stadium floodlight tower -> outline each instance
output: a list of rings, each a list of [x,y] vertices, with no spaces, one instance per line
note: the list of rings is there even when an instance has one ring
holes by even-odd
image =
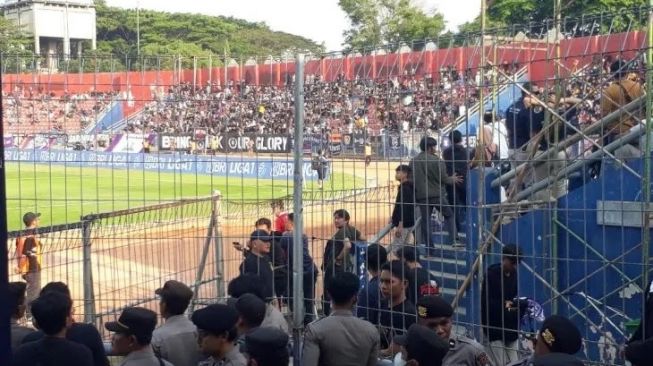
[[[33,37],[34,43],[34,50],[36,54],[42,54],[50,58],[62,55],[64,59],[68,59],[70,55],[81,55],[84,42],[90,41],[92,50],[96,49],[96,14],[93,0],[0,0],[0,8],[5,18],[15,23],[25,32]]]

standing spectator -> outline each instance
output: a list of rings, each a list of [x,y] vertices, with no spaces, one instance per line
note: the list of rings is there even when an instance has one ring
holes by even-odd
[[[449,342],[450,349],[442,363],[443,366],[491,366],[493,365],[489,357],[481,345],[472,339],[463,336],[452,334],[453,323],[452,319],[453,313],[453,307],[440,296],[427,296],[418,300],[417,307],[418,323],[434,331],[444,340]]]
[[[364,148],[365,161],[365,165],[366,167],[370,165],[372,158],[372,147],[370,143],[368,142],[366,142]]]
[[[241,354],[235,343],[237,336],[236,324],[238,320],[238,313],[234,308],[223,304],[214,304],[195,311],[192,316],[192,321],[198,329],[198,336],[197,341],[201,350],[205,355],[210,356],[208,360],[199,363],[199,366],[247,366],[246,358]]]
[[[400,351],[400,346],[393,342],[394,337],[403,334],[416,320],[415,316],[416,312],[415,305],[406,297],[408,282],[406,277],[409,272],[404,263],[400,261],[392,261],[385,264],[382,268],[380,279],[381,287],[381,293],[383,297],[380,308],[378,323],[380,329],[381,341],[381,348],[380,355],[383,357],[391,357]]]
[[[379,348],[379,333],[373,325],[366,321],[354,317],[353,310],[357,300],[357,294],[360,282],[357,276],[351,273],[339,273],[333,277],[327,289],[330,295],[333,312],[327,317],[319,320],[307,326],[304,337],[302,364],[306,366],[352,366],[365,365],[372,366],[376,365]]]
[[[526,145],[530,138],[529,121],[519,117],[527,116],[522,112],[527,109],[526,100],[530,99],[529,92],[535,95],[539,95],[539,91],[536,86],[527,82],[522,85],[523,88],[521,98],[512,104],[506,111],[506,127],[508,139],[508,145],[511,152],[511,157],[518,162],[525,158],[520,154],[522,146]]]
[[[158,328],[154,330],[151,343],[155,354],[177,366],[196,366],[200,358],[197,340],[197,330],[194,324],[184,315],[193,297],[193,291],[186,285],[178,281],[170,280],[165,283],[163,287],[156,290],[154,293],[160,297],[159,308],[161,316],[166,322]]]
[[[11,313],[11,318],[10,322],[11,330],[11,348],[14,353],[22,342],[25,337],[36,331],[32,328],[19,325],[19,321],[24,318],[26,309],[26,284],[23,282],[11,282],[9,285],[9,305]]]
[[[471,157],[469,151],[462,143],[462,132],[455,130],[450,135],[452,145],[443,150],[443,159],[445,163],[447,175],[452,176],[459,176],[461,180],[460,184],[450,185],[446,186],[447,195],[450,203],[453,205],[454,215],[456,222],[456,228],[458,232],[462,232],[462,225],[465,220],[466,207],[467,203],[466,196],[466,179]]]
[[[392,225],[395,229],[395,233],[392,246],[393,248],[397,245],[405,245],[414,243],[414,238],[412,233],[415,222],[414,213],[415,209],[414,190],[414,186],[411,177],[412,171],[409,165],[399,165],[396,169],[395,179],[400,182],[391,219]]]
[[[98,331],[94,326],[90,324],[74,322],[71,316],[72,323],[67,327],[65,335],[66,339],[73,342],[86,346],[91,352],[94,366],[105,366],[109,364],[101,337]],[[40,293],[40,297],[53,291],[66,297],[73,303],[69,287],[65,283],[59,282],[50,282],[44,286]],[[40,330],[26,336],[23,340],[23,344],[40,340],[45,336],[44,332]]]
[[[237,341],[240,347],[244,342],[245,336],[260,327],[265,317],[265,303],[253,294],[244,294],[234,302],[234,306],[239,316],[237,324],[237,328],[239,337]]]
[[[549,365],[581,365],[573,355],[577,353],[582,347],[583,342],[579,329],[568,319],[558,315],[552,315],[545,320],[541,328],[538,332],[533,355],[524,359],[510,364],[510,366],[525,366],[534,364]],[[551,359],[559,361],[558,362],[548,363]]]
[[[27,283],[26,297],[28,305],[27,311],[29,314],[29,304],[38,297],[41,290],[41,277],[42,245],[40,240],[37,235],[36,229],[39,227],[41,213],[26,212],[23,217],[23,222],[25,226],[26,235],[20,236],[16,239],[16,257],[18,261],[18,266],[17,271]]]
[[[66,333],[72,322],[72,301],[63,294],[56,292],[47,292],[32,302],[32,313],[38,328],[46,335],[37,341],[24,344],[17,349],[13,356],[12,366],[59,366],[63,365],[70,366],[93,366],[93,359],[89,349],[79,344],[66,339]]]
[[[288,215],[289,215],[288,211],[284,210],[284,204],[283,200],[272,200],[271,207],[273,211],[274,219],[274,225],[273,232],[283,233],[287,230],[286,225],[288,219]]]
[[[228,287],[228,294],[231,298],[236,299],[240,298],[243,295],[249,293],[254,295],[265,302],[266,310],[264,319],[261,325],[263,327],[275,327],[280,329],[287,333],[289,332],[288,324],[278,307],[272,304],[271,298],[267,298],[264,296],[265,288],[259,276],[252,274],[242,274],[229,282]]]
[[[333,216],[336,232],[331,239],[326,243],[323,259],[324,287],[336,273],[353,270],[352,255],[356,252],[351,242],[361,241],[365,240],[360,231],[350,224],[350,214],[345,209],[340,209],[335,211]],[[324,296],[323,308],[326,316],[330,310],[330,300],[326,292]]]
[[[312,169],[316,171],[318,176],[318,185],[319,189],[323,189],[323,182],[326,176],[328,169],[329,161],[326,157],[323,150],[319,149],[317,155],[312,158],[311,165]]]
[[[151,345],[152,335],[157,323],[157,314],[149,309],[137,307],[130,307],[123,310],[117,321],[105,323],[105,328],[109,331],[114,333],[112,339],[112,351],[114,355],[125,356],[121,366],[172,366],[172,364],[156,355],[153,350]]]
[[[303,265],[301,270],[303,275],[303,294],[305,314],[304,324],[309,324],[313,319],[315,294],[315,285],[317,280],[318,270],[310,254],[308,244],[308,239],[306,235],[302,233],[302,261]],[[289,273],[291,274],[295,271],[293,266],[294,262],[293,248],[294,214],[291,213],[287,215],[286,229],[288,230],[284,233],[281,241],[282,247],[287,254],[287,262],[289,265]],[[288,284],[289,304],[291,311],[293,308],[293,275],[288,277]]]
[[[249,366],[288,366],[290,357],[288,349],[289,336],[279,329],[271,328],[259,328],[247,335],[244,341],[244,353],[247,357]]]
[[[258,275],[265,286],[265,298],[273,298],[273,273],[272,266],[269,260],[268,254],[270,250],[272,239],[267,231],[257,230],[250,235],[250,251],[245,255],[245,259],[240,266],[240,274],[253,274]]]
[[[422,242],[429,248],[433,248],[432,235],[432,227],[431,218],[435,208],[444,216],[447,231],[449,235],[448,240],[449,244],[456,246],[461,246],[457,241],[457,233],[455,219],[452,208],[450,206],[446,197],[445,186],[458,184],[462,182],[462,178],[456,175],[452,176],[447,175],[445,164],[436,154],[437,141],[431,137],[424,137],[420,142],[421,153],[414,157],[411,161],[411,166],[413,173],[413,181],[415,188],[415,200],[420,209],[422,220],[421,226]]]
[[[489,266],[483,280],[481,295],[481,321],[485,338],[489,343],[486,348],[496,365],[504,365],[518,360],[518,333],[520,317],[517,304],[513,304],[513,300],[518,297],[518,266],[520,258],[520,251],[516,245],[511,244],[504,247],[502,253],[502,262]]]
[[[378,313],[380,306],[380,289],[379,282],[380,270],[387,261],[387,252],[385,248],[378,244],[372,244],[367,248],[366,257],[366,267],[370,278],[365,287],[359,291],[357,302],[357,317],[375,323],[378,321]]]
[[[406,246],[397,250],[396,255],[398,259],[404,261],[409,270],[408,279],[409,283],[407,296],[414,305],[421,297],[427,296],[439,295],[440,291],[437,282],[429,272],[421,266],[419,253],[416,247],[410,246]]]
[[[412,324],[405,335],[397,337],[398,344],[402,346],[402,355],[406,361],[406,366],[441,366],[444,358],[449,350],[449,343],[444,340],[431,330],[418,324]]]

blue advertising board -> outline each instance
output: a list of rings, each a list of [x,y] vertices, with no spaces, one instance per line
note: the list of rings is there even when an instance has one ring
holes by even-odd
[[[84,151],[60,150],[22,150],[11,148],[5,150],[5,162],[29,162],[55,164],[63,164],[70,166],[95,167],[117,169],[141,169],[147,171],[179,173],[201,174],[217,176],[268,179],[292,179],[294,172],[294,164],[292,159],[283,160],[266,158],[262,159],[226,156],[215,156],[172,154],[115,153]],[[317,180],[317,172],[311,169],[311,164],[309,160],[305,160],[303,164],[303,176],[305,180]]]

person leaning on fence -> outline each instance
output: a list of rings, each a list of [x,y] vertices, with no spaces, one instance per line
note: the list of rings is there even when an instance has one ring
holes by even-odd
[[[260,326],[264,327],[273,327],[278,328],[287,333],[289,332],[288,323],[278,307],[272,304],[272,299],[264,297],[265,288],[259,276],[252,274],[242,274],[229,282],[227,291],[229,296],[235,301],[243,295],[248,293],[256,296],[260,299],[265,302],[266,310],[264,319]]]
[[[22,342],[25,337],[30,334],[36,331],[32,328],[20,325],[19,322],[25,317],[26,307],[26,284],[23,282],[12,282],[8,284],[9,293],[9,297],[8,301],[11,314],[10,326],[11,334],[11,349],[15,352]]]
[[[105,366],[109,364],[105,351],[101,336],[98,330],[91,324],[75,322],[71,317],[72,321],[66,329],[65,336],[67,340],[86,346],[91,352],[94,366]],[[40,297],[53,292],[60,294],[68,298],[73,303],[69,287],[64,282],[50,282],[43,287],[39,296]],[[23,344],[40,340],[45,336],[44,331],[40,330],[24,337]]]
[[[370,323],[364,320],[356,318],[353,313],[353,309],[356,303],[360,281],[354,273],[345,272],[336,274],[331,280],[326,290],[330,295],[333,312],[329,316],[316,321],[307,326],[304,335],[302,366],[376,366],[379,349],[379,334],[376,328]]]
[[[151,343],[155,354],[177,366],[196,366],[200,359],[200,355],[197,342],[197,330],[194,324],[184,315],[193,297],[193,292],[189,287],[182,283],[174,280],[166,281],[163,287],[156,290],[155,293],[160,298],[159,303],[160,316],[165,320],[164,324],[154,330]]]
[[[367,247],[366,254],[366,268],[369,275],[369,279],[366,285],[359,291],[357,301],[357,317],[375,323],[378,321],[378,313],[380,306],[380,287],[379,282],[380,270],[387,261],[387,252],[385,248],[378,244],[372,244]]]
[[[339,209],[334,212],[333,216],[336,232],[326,244],[324,252],[322,269],[324,274],[323,279],[324,289],[334,274],[346,271],[353,271],[353,266],[352,257],[355,253],[354,242],[360,241],[364,241],[365,239],[362,233],[350,224],[350,215],[348,211],[344,209]],[[324,299],[323,304],[324,314],[328,316],[330,309],[330,300],[327,292],[323,296]]]
[[[240,352],[235,343],[237,336],[237,331],[236,324],[238,320],[238,312],[231,306],[220,304],[214,304],[195,311],[192,316],[192,321],[197,328],[198,332],[197,343],[198,343],[202,353],[209,357],[208,360],[200,362],[198,366],[246,366],[247,362],[245,358]]]
[[[57,292],[49,292],[40,296],[32,302],[32,313],[35,325],[43,332],[44,336],[39,340],[21,345],[14,354],[12,364],[14,366],[58,366],[62,365],[71,366],[93,366],[92,352],[86,347],[66,339],[67,330],[72,323],[72,301],[66,296]]]
[[[267,298],[271,298],[274,296],[273,291],[274,280],[273,269],[268,256],[271,246],[272,238],[268,232],[261,230],[255,230],[250,236],[250,250],[246,253],[244,261],[240,264],[240,274],[253,274],[258,275],[265,286],[265,291],[264,296]]]
[[[440,296],[427,296],[418,300],[416,308],[417,309],[418,323],[432,330],[440,337],[449,343],[450,348],[445,357],[442,364],[444,366],[492,366],[493,364],[490,358],[480,344],[474,340],[470,338],[452,333],[453,326],[453,322],[452,318],[454,313],[452,306]]]
[[[582,347],[582,337],[580,332],[573,322],[563,316],[555,315],[546,318],[538,332],[533,355],[522,360],[508,364],[511,366],[523,366],[540,365],[544,366],[563,365],[583,365],[573,355],[580,351]]]
[[[412,159],[410,164],[413,174],[413,181],[415,189],[415,201],[419,207],[422,219],[421,228],[421,241],[429,248],[433,248],[432,225],[431,218],[435,209],[441,213],[445,220],[446,229],[448,233],[448,243],[457,246],[462,246],[457,241],[457,232],[453,211],[446,197],[446,193],[445,186],[459,184],[463,181],[458,175],[448,176],[444,162],[436,155],[436,151],[437,141],[431,137],[424,137],[420,142],[421,153],[416,156]]]
[[[411,180],[412,170],[409,165],[402,164],[397,167],[395,171],[395,179],[400,182],[391,218],[392,227],[395,228],[394,236],[392,244],[392,248],[401,245],[414,244],[413,227],[415,224],[415,217],[414,213],[415,209],[414,186]]]
[[[112,354],[120,356],[125,356],[120,366],[172,366],[172,364],[158,356],[154,352],[151,345],[152,335],[157,323],[157,314],[149,309],[137,307],[130,307],[124,309],[116,321],[109,322],[105,323],[105,329],[114,333],[112,337]]]
[[[16,249],[17,271],[27,283],[26,298],[28,305],[27,311],[29,314],[29,304],[38,297],[41,289],[42,250],[42,245],[36,231],[40,223],[40,213],[26,212],[23,217],[23,222],[25,226],[26,235],[22,235],[16,238]]]
[[[242,351],[248,361],[248,366],[289,366],[290,355],[288,347],[289,343],[289,336],[281,330],[273,328],[258,328],[247,335],[244,340]]]
[[[520,249],[515,245],[511,244],[505,246],[502,251],[502,261],[489,266],[484,277],[481,290],[481,322],[483,326],[483,333],[487,344],[486,348],[496,365],[504,365],[518,360],[518,333],[520,318],[518,305],[513,303],[514,299],[518,297],[518,267],[520,259]]]

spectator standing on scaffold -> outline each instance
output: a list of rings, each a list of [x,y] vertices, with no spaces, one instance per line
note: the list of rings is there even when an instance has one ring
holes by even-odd
[[[27,283],[26,298],[27,304],[29,304],[38,297],[41,289],[41,265],[42,245],[37,235],[36,230],[40,223],[40,213],[28,212],[23,215],[23,220],[25,227],[25,235],[19,236],[16,240],[16,245],[17,271]]]

